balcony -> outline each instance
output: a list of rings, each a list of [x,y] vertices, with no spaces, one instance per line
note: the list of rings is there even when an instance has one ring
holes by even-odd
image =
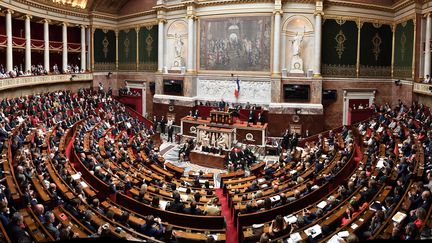
[[[414,93],[418,93],[426,95],[432,96],[432,84],[416,83],[414,83],[413,91]]]
[[[5,90],[13,88],[28,86],[39,85],[51,84],[56,83],[69,83],[73,82],[92,81],[93,79],[93,73],[82,73],[80,74],[68,74],[56,75],[34,76],[28,76],[24,77],[10,78],[0,79],[0,90]]]

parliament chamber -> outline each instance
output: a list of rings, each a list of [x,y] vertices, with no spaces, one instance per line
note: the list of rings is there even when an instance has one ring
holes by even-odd
[[[375,240],[432,240],[432,81],[431,76],[432,0],[82,0],[0,0],[0,242],[29,242],[98,240],[157,242],[267,242],[348,243]]]

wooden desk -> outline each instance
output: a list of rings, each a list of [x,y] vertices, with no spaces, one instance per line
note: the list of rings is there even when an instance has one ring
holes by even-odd
[[[186,116],[181,119],[181,134],[194,137],[197,137],[196,130],[199,125],[203,125],[215,127],[230,128],[235,130],[236,136],[236,140],[241,141],[244,143],[265,146],[266,142],[267,132],[267,123],[263,124],[249,124],[249,126],[247,122],[242,121],[230,124],[212,123],[210,118],[206,119],[199,118],[195,120],[192,116]]]
[[[224,169],[226,155],[219,155],[210,153],[206,153],[195,151],[191,151],[189,157],[190,161],[195,164],[207,167],[222,169]]]

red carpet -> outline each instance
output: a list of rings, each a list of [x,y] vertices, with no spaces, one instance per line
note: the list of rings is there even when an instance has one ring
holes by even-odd
[[[218,197],[221,204],[222,214],[225,218],[226,222],[226,242],[229,243],[237,243],[238,241],[238,237],[236,227],[234,227],[234,224],[230,209],[228,206],[227,200],[226,196],[223,195],[223,193],[222,189],[216,189],[216,194]]]

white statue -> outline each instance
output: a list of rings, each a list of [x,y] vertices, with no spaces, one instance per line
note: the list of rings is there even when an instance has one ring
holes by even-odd
[[[176,57],[180,57],[182,56],[182,52],[184,44],[182,40],[180,35],[176,33],[175,34],[175,47]]]
[[[300,35],[298,31],[297,34],[294,38],[292,42],[293,48],[293,56],[300,56],[301,48],[301,44],[303,39],[304,33]]]
[[[303,67],[303,61],[300,55],[301,55],[301,46],[304,35],[304,31],[301,35],[298,31],[297,34],[292,41],[292,53],[291,64],[290,73],[299,74],[304,74]]]

